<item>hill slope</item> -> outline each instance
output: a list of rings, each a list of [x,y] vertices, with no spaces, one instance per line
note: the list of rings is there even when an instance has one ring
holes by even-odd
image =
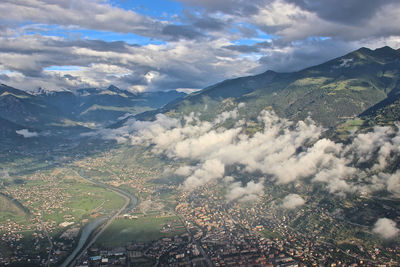
[[[0,108],[1,112],[0,117],[16,124],[24,126],[43,128],[47,127],[50,124],[59,121],[61,118],[61,113],[54,107],[46,104],[44,101],[37,97],[20,90],[2,84],[0,87]]]
[[[104,90],[95,88],[80,89],[75,92],[65,91],[47,91],[41,90],[33,94],[2,84],[0,84],[0,137],[4,137],[14,138],[16,135],[15,131],[22,129],[34,129],[37,131],[48,131],[60,133],[66,136],[77,134],[85,132],[98,125],[106,125],[115,121],[126,114],[136,114],[148,110],[159,108],[172,100],[179,98],[186,94],[174,91],[172,92],[153,92],[136,94],[111,86]]]
[[[201,112],[203,119],[208,119],[238,103],[242,102],[246,104],[246,111],[249,117],[255,117],[263,108],[272,107],[278,115],[295,120],[303,119],[309,116],[316,121],[327,127],[333,126],[351,117],[356,116],[388,97],[399,89],[400,67],[400,52],[389,47],[384,47],[379,49],[373,50],[362,48],[343,56],[314,67],[291,73],[278,73],[270,71],[257,75],[229,80],[219,83],[187,96],[181,100],[172,102],[156,112],[149,112],[138,115],[138,119],[148,119],[158,112],[166,113],[172,116],[177,116],[191,112]]]
[[[106,125],[116,120],[127,113],[131,114],[135,114],[160,107],[177,98],[184,96],[185,94],[174,91],[172,92],[161,92],[134,94],[128,91],[123,90],[111,85],[105,90],[94,88],[86,88],[77,90],[76,93],[68,92],[54,92],[41,94],[37,96],[51,106],[57,107],[62,113],[66,117],[70,119],[85,122],[97,122],[95,123]]]

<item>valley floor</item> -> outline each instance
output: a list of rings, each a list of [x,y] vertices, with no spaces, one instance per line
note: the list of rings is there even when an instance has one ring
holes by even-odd
[[[151,156],[150,152],[142,148],[121,146],[115,149],[68,163],[62,166],[35,171],[28,174],[15,175],[9,165],[10,173],[1,190],[0,223],[1,238],[0,261],[2,265],[20,266],[26,264],[42,266],[46,265],[55,266],[61,264],[76,246],[83,226],[98,219],[110,217],[126,203],[123,197],[104,187],[100,183],[138,196],[138,205],[119,213],[115,220],[106,227],[91,246],[77,260],[77,265],[104,266],[155,266],[226,266],[240,264],[246,266],[296,266],[309,265],[339,266],[353,264],[361,266],[375,266],[379,264],[386,264],[394,266],[400,262],[398,241],[384,242],[376,236],[365,222],[376,215],[376,211],[399,216],[400,200],[392,199],[385,200],[358,196],[345,200],[333,196],[327,197],[323,190],[313,185],[298,185],[296,193],[306,196],[306,204],[300,208],[288,210],[282,209],[279,199],[295,190],[290,185],[267,185],[265,195],[254,202],[227,201],[225,184],[211,182],[191,192],[180,189],[181,180],[165,173],[165,169],[178,167],[180,163]],[[81,175],[94,179],[98,184],[83,179]],[[357,217],[356,210],[365,210]]]

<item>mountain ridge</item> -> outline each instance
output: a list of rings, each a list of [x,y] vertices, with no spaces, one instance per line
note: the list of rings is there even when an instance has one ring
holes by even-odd
[[[117,120],[121,117],[127,114],[134,114],[160,107],[173,99],[181,97],[186,94],[177,92],[162,92],[134,94],[111,85],[107,89],[87,88],[80,89],[75,92],[69,91],[52,91],[42,90],[35,93],[30,93],[1,83],[0,88],[0,108],[1,112],[0,117],[4,122],[0,130],[2,136],[15,136],[10,131],[6,129],[5,125],[9,125],[11,129],[24,128],[28,129],[33,128],[39,131],[46,131],[52,129],[58,131],[87,131],[91,128],[90,124],[102,125],[106,125]]]
[[[152,119],[156,113],[164,113],[175,117],[192,112],[197,112],[202,114],[203,119],[208,119],[225,108],[222,102],[229,99],[236,104],[242,102],[247,104],[246,112],[253,118],[263,109],[270,107],[279,115],[294,120],[302,120],[309,116],[314,120],[326,127],[332,127],[349,118],[355,117],[400,90],[400,51],[387,46],[373,50],[363,47],[340,57],[328,61],[299,71],[288,73],[278,73],[270,70],[257,75],[236,78],[223,81],[186,96],[182,99],[170,103],[155,111],[150,111],[134,116],[140,120]]]

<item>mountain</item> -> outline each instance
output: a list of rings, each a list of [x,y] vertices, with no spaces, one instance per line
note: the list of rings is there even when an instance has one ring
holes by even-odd
[[[232,109],[239,103],[244,103],[243,113],[250,119],[256,118],[262,109],[271,108],[280,116],[295,120],[301,120],[309,117],[327,127],[331,127],[358,116],[373,124],[384,124],[399,118],[400,88],[399,83],[400,71],[400,51],[386,46],[375,50],[361,48],[348,54],[325,63],[292,73],[281,73],[270,71],[257,75],[227,80],[208,87],[198,92],[188,95],[174,91],[164,92],[151,92],[135,94],[112,85],[105,89],[85,88],[74,91],[49,91],[41,90],[32,94],[4,85],[0,85],[0,118],[25,128],[33,128],[39,131],[53,129],[68,131],[72,129],[76,132],[88,131],[93,127],[112,125],[117,127],[125,122],[122,118],[134,116],[139,119],[150,119],[160,112],[176,117],[194,112],[201,113],[201,119],[211,119],[223,111]]]
[[[134,115],[149,110],[159,108],[171,101],[177,98],[183,97],[185,94],[174,91],[166,92],[153,92],[134,94],[128,91],[120,89],[112,85],[106,89],[90,88],[77,89],[75,93],[65,91],[59,92],[40,94],[39,97],[48,104],[56,107],[68,118],[84,122],[94,122],[100,124],[106,125],[117,120],[121,117],[128,113]]]
[[[280,73],[269,71],[258,75],[238,78],[224,81],[187,96],[180,100],[175,101],[156,111],[147,112],[136,116],[140,119],[151,119],[158,111],[173,116],[179,116],[193,111],[202,113],[202,119],[208,119],[225,110],[241,102],[246,104],[245,111],[249,118],[255,118],[261,110],[270,107],[279,115],[294,120],[300,120],[309,117],[327,127],[331,127],[347,119],[357,116],[400,90],[399,84],[400,72],[400,52],[389,47],[383,47],[375,50],[361,48],[348,54],[319,65],[296,72],[288,73]]]
[[[400,95],[394,95],[387,98],[373,106],[360,114],[360,117],[368,122],[373,125],[383,125],[392,124],[396,121],[400,121]]]
[[[0,118],[0,136],[1,138],[12,137],[16,137],[17,135],[16,131],[24,129],[24,127],[2,118]]]
[[[0,84],[0,111],[1,109],[0,117],[16,124],[23,125],[27,127],[40,127],[44,128],[55,122],[59,121],[61,114],[56,107],[48,105],[38,97],[27,93],[21,90],[16,89],[3,84]]]
[[[51,130],[59,133],[63,132],[66,136],[87,131],[98,125],[107,125],[116,121],[127,114],[136,114],[148,110],[159,108],[171,101],[187,94],[174,91],[166,92],[153,92],[134,94],[111,85],[107,89],[89,88],[79,89],[74,92],[68,91],[48,91],[41,89],[31,94],[21,90],[2,84],[0,87],[0,136],[15,137],[15,131],[22,129],[36,129],[36,131],[46,131]]]

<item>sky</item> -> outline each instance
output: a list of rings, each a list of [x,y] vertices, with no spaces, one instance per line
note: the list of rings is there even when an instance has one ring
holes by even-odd
[[[87,87],[105,88],[112,84],[121,88],[135,92],[169,90],[196,90],[230,78],[257,74],[269,70],[284,72],[296,71],[348,53],[361,47],[376,48],[388,45],[396,49],[400,47],[400,0],[349,0],[345,1],[329,0],[119,0],[1,0],[0,5],[0,82],[23,90],[35,90],[40,87],[49,90],[71,90]]]

